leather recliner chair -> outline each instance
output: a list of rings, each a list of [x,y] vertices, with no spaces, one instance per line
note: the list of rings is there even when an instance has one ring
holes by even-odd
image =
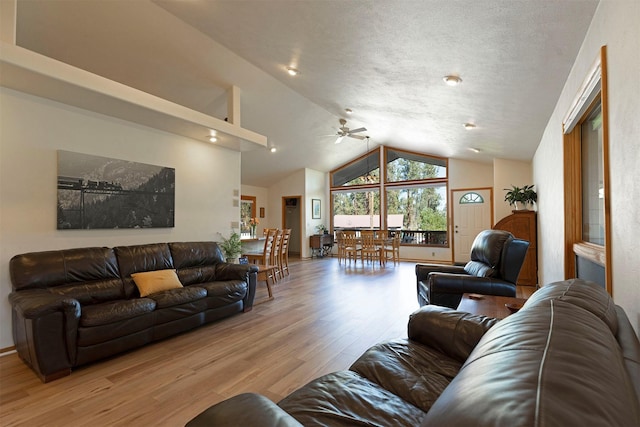
[[[475,239],[472,245],[470,260],[464,267],[433,264],[417,264],[415,268],[417,281],[417,295],[420,306],[432,304],[454,308],[458,306],[464,293],[475,293],[479,294],[516,297],[516,283],[529,245],[528,241],[514,238],[511,233],[501,230],[483,230]]]

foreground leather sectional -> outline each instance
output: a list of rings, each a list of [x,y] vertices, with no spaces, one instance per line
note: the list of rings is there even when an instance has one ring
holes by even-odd
[[[9,263],[13,290],[9,297],[12,308],[13,337],[19,356],[33,369],[44,383],[69,374],[72,368],[144,345],[237,313],[246,312],[252,309],[256,286],[257,267],[252,265],[227,264],[216,242],[174,242],[109,248],[97,247],[28,253],[13,257]],[[131,275],[168,272],[179,280],[178,288],[164,290],[142,297]]]
[[[381,343],[368,350],[347,370],[323,376],[295,391],[276,404],[261,395],[250,393],[239,395],[211,407],[187,423],[188,427],[221,425],[231,426],[528,426],[640,426],[640,343],[626,315],[599,285],[575,279],[550,284],[535,292],[520,311],[502,320],[473,315],[434,305],[426,305],[411,315],[408,325],[408,338]]]

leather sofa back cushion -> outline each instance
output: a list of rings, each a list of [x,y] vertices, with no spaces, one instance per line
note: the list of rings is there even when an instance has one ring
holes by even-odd
[[[492,268],[496,268],[500,261],[501,253],[506,241],[513,238],[512,234],[506,231],[500,230],[484,230],[477,235],[473,242],[470,257],[471,261],[478,261],[487,265]]]
[[[469,425],[479,426],[512,425],[555,425],[562,426],[595,425],[625,426],[640,425],[640,408],[615,337],[606,324],[591,313],[562,300],[544,300],[501,321],[486,333],[454,379],[425,416],[422,426],[438,426]]]
[[[613,334],[617,334],[618,328],[618,321],[614,302],[603,287],[595,283],[577,279],[572,279],[564,281],[556,282],[544,286],[536,291],[526,302],[525,307],[529,307],[537,304],[544,300],[552,299],[556,299],[571,303],[591,312],[607,324]]]
[[[193,267],[209,266],[214,264],[226,262],[218,246],[215,242],[174,242],[168,244],[173,260],[175,269],[183,269]]]
[[[99,287],[102,282],[111,283],[113,279],[118,279],[118,268],[114,251],[110,248],[96,247],[28,253],[14,256],[10,262],[10,272],[14,290],[45,288],[84,282],[95,282]]]
[[[140,296],[143,297],[166,290],[182,288],[183,286],[180,282],[174,269],[167,269],[166,270],[162,270],[134,273],[131,276],[138,289]]]
[[[115,247],[114,249],[117,259],[126,297],[129,298],[136,296],[137,288],[131,277],[132,273],[170,269],[174,269],[172,258],[167,243],[153,244]]]
[[[119,278],[108,280],[79,283],[58,286],[50,289],[50,292],[75,299],[82,305],[96,304],[108,301],[124,299],[124,292],[122,282]]]

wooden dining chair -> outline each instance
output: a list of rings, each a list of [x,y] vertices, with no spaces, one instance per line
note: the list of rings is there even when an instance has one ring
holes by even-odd
[[[273,273],[275,282],[282,278],[281,263],[281,254],[283,233],[282,230],[276,230],[276,235],[275,233],[274,240],[273,249],[270,255],[269,264],[276,267]]]
[[[400,232],[396,232],[390,240],[389,238],[385,239],[385,243],[383,247],[384,255],[385,264],[387,260],[392,260],[394,265],[400,261],[400,257],[399,254],[401,237]]]
[[[377,242],[373,230],[361,230],[361,259],[364,266],[365,257],[368,262],[375,262],[377,260],[382,267],[383,263],[382,248]]]
[[[282,229],[282,242],[281,246],[280,255],[279,265],[281,277],[284,277],[285,273],[288,275],[290,274],[288,261],[289,259],[289,247],[291,235],[291,229]]]
[[[345,265],[348,259],[350,264],[352,259],[356,264],[358,259],[361,252],[361,248],[359,242],[359,240],[356,236],[355,232],[351,233],[343,232],[343,241],[344,245],[342,254],[343,253],[345,260]]]
[[[265,236],[265,241],[263,249],[261,252],[247,252],[242,254],[242,256],[247,258],[249,263],[256,264],[269,264],[274,243],[276,233],[276,229],[270,229]]]

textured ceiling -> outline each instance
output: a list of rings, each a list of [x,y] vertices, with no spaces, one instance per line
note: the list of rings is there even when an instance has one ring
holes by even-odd
[[[338,146],[330,135],[337,131],[339,117],[347,118],[349,128],[366,127],[372,146],[380,144],[443,156],[490,162],[494,157],[531,160],[597,6],[596,0],[416,0],[307,0],[206,1],[202,0],[67,0],[49,1],[29,0],[18,4],[18,44],[93,72],[218,117],[225,117],[225,90],[231,83],[242,89],[242,126],[267,136],[279,150],[273,154],[261,150],[242,154],[242,184],[268,186],[301,167],[327,171],[365,152],[366,143],[348,137]],[[441,78],[449,73],[459,75],[464,82],[457,87],[446,87]],[[289,64],[299,69],[302,74],[291,78],[284,71]],[[466,121],[478,126],[470,132],[462,127]],[[355,114],[345,117],[344,109],[351,108]]]

